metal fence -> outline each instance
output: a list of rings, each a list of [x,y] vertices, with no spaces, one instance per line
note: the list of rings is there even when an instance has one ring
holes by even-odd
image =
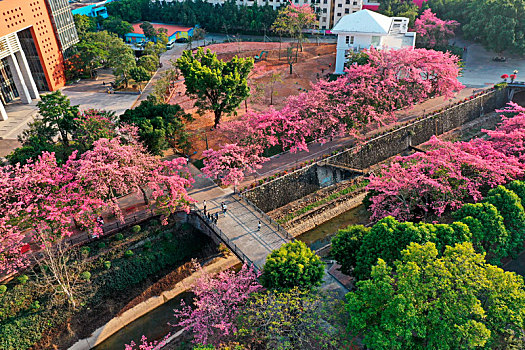
[[[204,223],[220,238],[237,257],[241,260],[254,268],[257,272],[260,271],[260,267],[258,266],[239,249],[222,231],[219,227],[212,222],[209,218],[204,215],[203,211],[193,205],[192,213],[196,214],[202,221]]]
[[[244,201],[246,202],[248,206],[253,207],[263,218],[267,220],[273,225],[277,227],[277,232],[280,233],[283,238],[292,241],[294,240],[294,237],[285,229],[278,223],[271,218],[270,216],[265,213],[255,205],[247,198],[243,196],[241,195],[243,194],[236,194],[232,195],[232,197],[239,202]]]

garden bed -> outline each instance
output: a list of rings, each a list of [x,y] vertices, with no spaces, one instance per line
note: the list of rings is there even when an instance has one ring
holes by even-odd
[[[114,236],[102,238],[83,247],[86,264],[83,269],[91,273],[91,279],[81,284],[77,300],[79,306],[74,310],[69,307],[65,297],[52,298],[52,288],[40,286],[36,283],[37,271],[24,284],[16,280],[10,283],[6,292],[0,295],[0,343],[3,349],[66,349],[75,342],[90,335],[94,330],[103,325],[115,316],[155,294],[169,288],[190,273],[188,261],[192,258],[204,258],[217,253],[216,247],[209,238],[189,225],[171,221],[167,226],[160,226],[158,220],[153,219],[144,224],[142,229],[132,228]]]

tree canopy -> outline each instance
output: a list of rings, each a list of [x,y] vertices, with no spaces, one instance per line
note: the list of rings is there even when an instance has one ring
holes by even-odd
[[[216,54],[211,52],[209,49],[205,51],[200,47],[194,55],[191,51],[184,51],[181,57],[177,61],[177,66],[185,79],[186,93],[191,97],[196,99],[195,105],[201,114],[208,110],[214,112],[214,123],[216,127],[219,123],[223,114],[233,113],[236,109],[249,95],[250,90],[247,83],[247,77],[253,67],[253,58],[240,58],[236,56],[229,61],[219,60]]]
[[[347,310],[349,314],[349,329],[353,336],[362,336],[363,344],[369,348],[390,350],[395,349],[470,349],[481,347],[494,349],[507,348],[512,342],[517,343],[516,349],[523,347],[523,333],[525,313],[525,290],[522,277],[486,263],[483,255],[475,253],[471,243],[464,243],[449,247],[440,255],[434,243],[418,244],[412,242],[402,254],[401,259],[390,266],[381,259],[372,270],[371,279],[358,282],[356,291],[347,295]]]

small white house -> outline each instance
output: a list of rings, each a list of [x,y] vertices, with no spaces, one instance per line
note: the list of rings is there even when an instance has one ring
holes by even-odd
[[[388,17],[378,13],[365,9],[342,17],[335,25],[331,32],[338,35],[337,44],[337,52],[335,70],[335,74],[344,74],[344,65],[350,52],[356,52],[366,48],[374,47],[375,48],[399,49],[405,47],[415,47],[416,32],[408,32],[409,19],[404,17]]]

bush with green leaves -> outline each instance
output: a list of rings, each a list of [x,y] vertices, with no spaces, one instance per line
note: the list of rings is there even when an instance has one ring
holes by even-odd
[[[379,221],[370,229],[357,226],[342,230],[334,239],[335,245],[333,245],[335,259],[341,266],[341,272],[350,273],[355,277],[360,280],[369,278],[372,267],[380,258],[389,263],[401,258],[401,252],[410,242],[424,243],[433,241],[441,252],[446,246],[471,240],[471,234],[467,225],[461,222],[455,222],[449,225],[445,224],[436,224],[405,222],[399,222],[390,216]]]
[[[513,256],[522,249],[525,236],[525,211],[520,199],[516,193],[500,185],[497,187],[490,190],[484,201],[495,206],[500,214],[503,218],[503,222],[509,235],[508,244],[508,252]]]
[[[89,271],[85,271],[81,273],[82,280],[83,279],[87,281],[90,281],[92,275],[91,274]]]
[[[2,294],[6,292],[7,290],[7,286],[5,285],[0,285],[0,294]]]
[[[139,233],[141,230],[141,226],[139,225],[134,225],[131,230],[132,230],[133,233]]]
[[[486,263],[484,256],[475,252],[470,242],[447,247],[441,255],[435,244],[429,242],[422,245],[412,243],[402,252],[401,258],[390,265],[380,259],[373,268],[370,279],[357,282],[357,289],[346,296],[350,337],[359,337],[364,347],[371,349],[524,349],[523,332],[525,317],[525,288],[522,277]]]
[[[106,243],[102,242],[99,242],[98,244],[98,248],[100,249],[104,249],[106,247]]]
[[[121,233],[117,233],[115,236],[115,240],[118,241],[122,240],[124,237],[125,236]]]
[[[91,250],[92,249],[88,246],[85,246],[81,248],[81,254],[84,255],[88,256],[90,254]]]
[[[146,241],[148,242],[145,242],[143,247],[144,247],[145,250],[147,250],[151,249],[152,245],[152,242],[150,241]]]
[[[103,264],[105,269],[108,270],[111,268],[111,261],[104,261],[104,263]]]
[[[303,288],[309,288],[320,284],[324,275],[324,265],[319,256],[314,253],[304,242],[298,241],[283,244],[279,249],[272,251],[266,260],[261,277],[261,282],[266,288],[273,289],[283,289],[296,287]]]
[[[509,183],[505,185],[506,188],[512,191],[520,198],[522,204],[525,208],[525,181],[521,181],[517,180]]]
[[[477,252],[483,252],[487,253],[487,260],[494,264],[499,264],[502,258],[510,255],[509,246],[509,235],[504,225],[504,221],[497,208],[493,205],[489,203],[467,203],[460,209],[453,214],[454,218],[466,224],[469,228],[472,235],[472,243]]]
[[[133,256],[134,254],[132,250],[127,250],[124,252],[124,256],[129,258]]]

